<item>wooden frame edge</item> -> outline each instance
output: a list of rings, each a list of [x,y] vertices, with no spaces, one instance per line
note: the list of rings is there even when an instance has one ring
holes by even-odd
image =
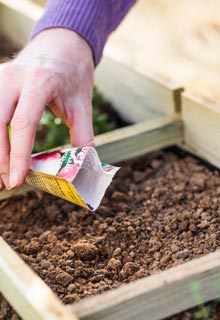
[[[29,0],[18,0],[20,1],[14,0],[0,0],[0,4],[2,4],[11,9],[29,18],[34,22],[38,20],[41,16],[42,15],[44,10],[43,7]]]
[[[203,303],[220,297],[220,250],[169,269],[148,277],[141,279],[129,284],[123,285],[118,288],[94,297],[85,299],[80,302],[76,303],[70,307],[78,316],[82,320],[96,320],[100,319],[105,320],[123,319],[130,320],[134,319],[143,320],[156,320],[161,319]]]
[[[132,158],[138,156],[140,156],[148,152],[154,151],[158,149],[170,146],[183,142],[183,128],[180,115],[177,114],[173,116],[165,116],[129,126],[96,136],[95,139],[96,149],[100,157],[101,161],[105,162],[114,163]],[[5,190],[0,192],[0,200],[8,198],[25,193],[34,189],[34,188],[25,184],[21,188],[9,191]],[[60,148],[58,148],[52,150],[61,149]],[[69,145],[65,147],[70,147]]]
[[[183,87],[177,84],[176,85],[167,81],[161,79],[153,74],[143,75],[132,69],[126,66],[109,56],[104,56],[95,73],[95,82],[97,86],[103,94],[115,107],[121,116],[123,118],[127,121],[133,123],[142,121],[164,115],[172,115],[181,111],[181,92],[183,91]]]
[[[67,309],[59,299],[45,283],[45,282],[38,277],[23,261],[4,240],[0,236],[0,291],[6,298],[13,307],[24,320],[73,320],[79,319],[74,314],[74,313]]]
[[[220,132],[219,126],[220,114],[220,105],[211,99],[205,96],[186,92],[181,96],[182,102],[182,117],[184,129],[184,144],[181,145],[182,148],[189,152],[213,165],[218,168],[220,168],[220,154],[219,156],[220,146],[219,139],[218,139]]]
[[[183,128],[180,114],[178,114],[171,116],[163,116],[119,129],[97,136],[95,140],[98,153],[103,162],[117,163],[117,162],[130,159],[134,157],[143,155],[143,154],[183,142]]]

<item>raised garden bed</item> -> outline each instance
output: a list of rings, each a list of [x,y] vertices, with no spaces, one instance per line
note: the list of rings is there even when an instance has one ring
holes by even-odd
[[[24,319],[49,319],[52,312],[54,319],[139,319],[159,319],[209,300],[217,298],[220,294],[218,286],[220,259],[218,252],[210,253],[218,248],[218,192],[219,174],[217,170],[211,170],[189,157],[180,160],[177,155],[160,153],[141,160],[127,163],[110,188],[101,208],[95,213],[89,214],[82,210],[38,192],[10,200],[3,200],[1,210],[8,219],[4,224],[9,226],[4,237],[32,267],[41,275],[66,303],[76,301],[70,308],[64,307],[60,301],[53,296],[45,284],[38,279],[0,237],[0,289]],[[151,75],[149,77],[143,76],[108,58],[104,58],[97,71],[96,82],[121,114],[130,122],[143,122],[96,137],[96,146],[102,161],[115,162],[132,158],[157,149],[185,142],[185,147],[219,167],[219,149],[218,128],[215,120],[213,131],[212,120],[219,116],[218,108],[202,98],[199,102],[188,97],[182,99],[180,87]],[[42,12],[41,8],[26,0],[14,1],[0,0],[0,27],[11,41],[20,47],[24,44],[31,27]],[[0,194],[0,200],[28,189],[26,187],[20,190]],[[77,300],[95,294],[93,298]],[[39,295],[49,293],[39,300]],[[192,104],[194,112],[188,112]],[[21,238],[15,239],[15,231]],[[180,111],[183,104],[183,117]],[[120,285],[130,281],[132,284]],[[87,258],[81,256],[87,252]],[[138,167],[133,170],[135,162]],[[7,207],[14,211],[9,213]],[[128,248],[124,240],[128,240]],[[140,277],[144,279],[132,281]],[[105,290],[109,292],[98,294]],[[42,250],[40,254],[38,244]]]
[[[103,200],[101,207],[94,213],[88,212],[64,201],[42,193],[36,192],[10,200],[5,200],[0,203],[1,211],[0,232],[3,237],[22,258],[53,290],[66,303],[72,303],[89,296],[96,295],[121,285],[172,267],[217,250],[220,246],[219,216],[220,200],[220,174],[218,170],[208,167],[200,161],[181,152],[166,151],[153,153],[143,157],[119,164],[123,167],[117,175]],[[5,308],[5,320],[11,312],[10,308]],[[1,306],[6,302],[2,301]]]

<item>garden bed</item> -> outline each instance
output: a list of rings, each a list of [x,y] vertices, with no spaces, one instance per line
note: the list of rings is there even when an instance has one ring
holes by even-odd
[[[9,243],[18,253],[49,285],[65,303],[75,302],[87,296],[96,295],[99,297],[74,304],[73,310],[75,314],[84,319],[89,315],[94,319],[106,318],[117,319],[121,313],[127,320],[140,314],[144,320],[146,315],[159,314],[158,318],[198,304],[200,300],[192,296],[187,281],[200,281],[202,293],[207,290],[202,301],[217,298],[218,292],[206,285],[218,278],[218,261],[211,263],[208,253],[219,248],[218,218],[219,174],[217,170],[209,169],[199,161],[185,155],[172,153],[154,153],[140,160],[128,162],[110,187],[100,209],[92,214],[40,192],[31,192],[27,197],[14,198],[0,202],[0,215],[4,216],[0,225],[0,232]],[[142,121],[146,119],[156,120],[123,129],[97,138],[97,146],[102,159],[109,161],[128,159],[135,155],[185,141],[185,128],[189,129],[187,120],[181,121],[181,116],[172,114],[181,111],[181,88],[156,81],[152,76],[144,77],[110,59],[104,58],[96,80],[105,94],[130,122]],[[19,9],[19,14],[13,11],[17,6],[17,1],[10,1],[9,7],[4,0],[1,24],[7,35],[23,45],[32,24],[36,19],[35,10],[25,10],[26,5]],[[1,319],[18,319],[5,301],[0,298]],[[205,314],[203,310],[197,310],[178,315],[175,319],[193,319]],[[138,281],[134,295],[130,294],[135,287],[136,283],[115,290],[111,289],[145,276],[147,278]],[[213,318],[208,314],[208,319],[214,319],[218,311],[218,303],[213,303]],[[13,287],[13,294],[6,297],[15,305],[16,288]],[[10,287],[10,279],[1,284],[2,291]],[[102,308],[93,308],[92,304],[100,305],[99,300],[104,302],[104,313]],[[40,148],[47,149],[44,138],[45,130]],[[197,257],[205,254],[204,266]],[[179,264],[183,265],[167,271],[159,272]],[[203,131],[207,134],[207,130],[198,130],[200,142]],[[160,291],[154,292],[155,278]],[[216,149],[215,145],[208,143],[211,147],[211,155]],[[24,315],[21,304],[18,299],[19,311]],[[211,132],[211,142],[218,135]],[[143,298],[141,287],[146,286]],[[193,117],[193,129],[195,118],[197,124],[199,117]],[[97,295],[109,289],[109,293]],[[176,283],[179,291],[176,298]],[[164,113],[170,116],[160,118]],[[149,277],[154,272],[159,275]],[[184,288],[188,294],[184,298]],[[51,120],[59,125],[57,119]],[[207,158],[212,164],[217,163]],[[195,153],[204,156],[200,151]],[[181,274],[185,275],[182,282]],[[160,310],[158,314],[155,309]]]
[[[33,192],[24,196],[0,202],[0,232],[3,237],[22,258],[57,294],[66,303],[72,303],[88,296],[95,295],[135,280],[175,266],[217,250],[220,245],[219,213],[220,205],[220,178],[219,171],[208,167],[200,161],[182,152],[170,151],[158,152],[133,160],[121,163],[122,168],[119,172],[108,190],[100,208],[94,213],[88,212],[64,201],[39,192]],[[10,308],[5,308],[6,315]]]

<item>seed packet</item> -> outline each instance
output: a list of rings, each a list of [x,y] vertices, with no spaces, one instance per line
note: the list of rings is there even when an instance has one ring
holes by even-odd
[[[95,149],[91,147],[83,147],[81,148],[60,149],[60,150],[47,153],[41,153],[33,156],[30,170],[26,180],[28,184],[78,205],[93,211],[98,207],[102,199],[107,188],[110,184],[115,174],[121,168],[110,165],[101,162]]]

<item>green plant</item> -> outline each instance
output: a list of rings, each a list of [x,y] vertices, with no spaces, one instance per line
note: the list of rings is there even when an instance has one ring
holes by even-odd
[[[193,320],[208,320],[210,319],[210,315],[211,311],[212,310],[210,305],[207,306],[203,305],[199,308],[199,310],[194,313],[193,316]]]
[[[38,129],[33,152],[40,152],[49,149],[54,148],[58,146],[68,144],[70,143],[69,136],[69,130],[65,123],[58,118],[51,112],[47,107],[41,119]],[[116,120],[111,118],[111,112],[108,112],[109,104],[103,97],[96,88],[94,88],[93,95],[93,119],[94,129],[95,135],[99,134],[115,129],[117,126]]]

